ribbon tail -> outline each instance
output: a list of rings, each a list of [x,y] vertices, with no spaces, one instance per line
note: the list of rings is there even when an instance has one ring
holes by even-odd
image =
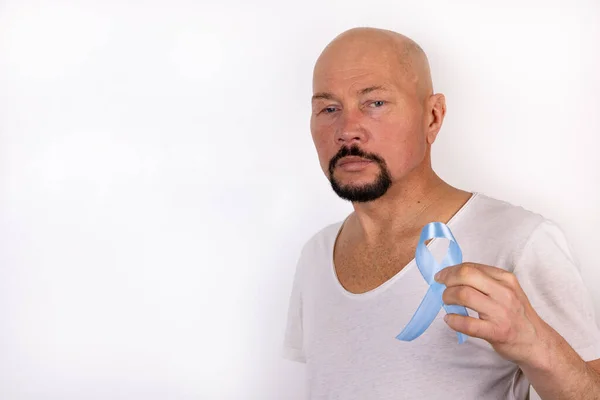
[[[408,324],[404,328],[401,333],[396,336],[396,339],[407,341],[411,341],[420,336],[431,324],[438,314],[441,309],[442,301],[442,294],[445,286],[437,283],[432,284],[426,294],[418,308]]]

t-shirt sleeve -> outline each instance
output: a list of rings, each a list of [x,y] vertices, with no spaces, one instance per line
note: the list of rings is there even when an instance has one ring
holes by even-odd
[[[585,362],[600,358],[600,330],[595,319],[593,301],[581,275],[578,263],[573,254],[572,249],[562,229],[554,222],[546,219],[538,225],[529,238],[515,266],[514,272],[533,307],[543,320],[559,333],[574,349]]]
[[[297,263],[292,285],[292,289],[289,298],[286,327],[284,337],[282,353],[283,357],[289,360],[305,363],[306,361],[303,343],[304,339],[303,328],[303,263],[303,256],[302,253]]]

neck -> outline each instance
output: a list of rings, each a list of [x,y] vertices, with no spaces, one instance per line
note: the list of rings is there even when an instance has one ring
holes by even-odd
[[[466,193],[451,186],[442,180],[430,167],[429,168],[423,171],[415,171],[401,181],[394,182],[386,194],[377,200],[366,203],[353,203],[354,212],[348,222],[353,225],[352,229],[368,243],[381,242],[382,238],[393,238],[405,235],[412,235],[433,219],[439,220],[447,211],[448,206],[454,203],[456,196]]]

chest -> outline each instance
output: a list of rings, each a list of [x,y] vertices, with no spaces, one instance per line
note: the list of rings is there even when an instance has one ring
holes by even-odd
[[[337,269],[339,281],[349,292],[362,293],[393,278],[393,282],[380,291],[362,296],[349,295],[340,291],[337,282],[333,281],[330,267],[331,251],[324,254],[322,268],[315,268],[303,304],[303,326],[304,344],[313,386],[311,390],[313,399],[397,399],[400,392],[405,399],[441,399],[456,398],[491,399],[506,398],[505,385],[496,383],[499,378],[510,376],[512,367],[497,356],[484,341],[469,339],[466,343],[458,345],[455,333],[443,321],[444,311],[440,312],[424,335],[411,342],[398,341],[395,337],[412,318],[428,288],[417,268],[412,264],[396,279],[392,274],[402,271],[413,259],[414,253],[408,245],[388,253],[381,249],[375,254],[350,248],[339,247],[339,253],[334,253],[334,261],[339,265]],[[430,376],[436,377],[434,386]],[[477,369],[477,376],[472,375]]]
[[[358,294],[367,292],[377,288],[395,276],[413,261],[417,244],[416,240],[406,240],[395,243],[369,248],[363,245],[354,245],[348,242],[340,242],[334,252],[334,265],[336,275],[339,282],[347,291]]]

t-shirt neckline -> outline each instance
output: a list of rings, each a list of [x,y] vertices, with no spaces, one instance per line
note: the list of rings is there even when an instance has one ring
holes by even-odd
[[[344,224],[350,215],[348,215],[344,220],[337,225],[333,242],[329,249],[329,270],[332,276],[334,286],[344,295],[350,298],[357,299],[366,299],[377,295],[385,291],[410,270],[416,266],[414,257],[397,273],[389,279],[380,285],[366,292],[360,293],[354,293],[347,290],[340,282],[336,272],[334,260],[334,254],[335,246]],[[480,194],[479,192],[473,191],[471,196],[455,214],[450,218],[446,224],[451,230],[459,218]],[[429,250],[438,238],[433,238],[426,246]]]

